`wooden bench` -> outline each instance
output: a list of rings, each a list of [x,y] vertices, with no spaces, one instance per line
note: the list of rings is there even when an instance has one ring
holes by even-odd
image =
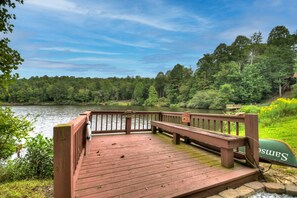
[[[209,131],[204,129],[194,127],[178,124],[166,122],[158,121],[151,121],[152,131],[155,135],[157,128],[164,130],[173,134],[173,141],[176,145],[180,143],[180,136],[184,136],[197,141],[201,142],[218,147],[220,149],[221,157],[221,165],[227,168],[232,168],[234,165],[234,149],[246,145],[247,141],[245,137],[234,136],[226,134],[222,134],[214,132]]]

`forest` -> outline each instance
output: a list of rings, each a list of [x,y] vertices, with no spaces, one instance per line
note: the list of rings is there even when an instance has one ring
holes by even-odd
[[[159,72],[155,78],[144,78],[139,76],[122,78],[113,77],[105,78],[81,78],[69,76],[53,77],[44,76],[19,79],[10,85],[8,94],[4,90],[0,92],[0,101],[8,103],[35,104],[103,104],[113,101],[132,101],[132,105],[163,106],[175,105],[180,107],[212,109],[224,109],[227,103],[243,104],[258,103],[274,95],[281,94],[285,90],[291,88],[296,81],[293,75],[297,70],[297,31],[291,34],[285,26],[276,26],[270,32],[266,42],[263,42],[262,32],[256,32],[249,37],[241,35],[237,36],[230,46],[224,43],[219,44],[213,52],[205,54],[197,62],[197,68],[194,70],[181,64],[177,64],[170,70],[165,73]],[[295,93],[295,97],[297,97],[296,91],[293,87]]]

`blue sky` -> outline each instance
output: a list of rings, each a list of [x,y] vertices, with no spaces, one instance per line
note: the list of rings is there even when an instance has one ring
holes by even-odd
[[[278,25],[285,25],[293,34],[297,29],[297,0],[291,0],[155,0],[63,0],[25,0],[24,5],[19,5],[14,11],[17,17],[13,34],[9,36],[12,41],[11,46],[20,52],[25,61],[19,68],[20,77],[43,76],[43,75],[54,76],[101,77],[123,77],[130,76],[155,77],[159,71],[165,72],[178,63],[196,69],[197,60],[207,53],[212,53],[218,44],[222,43],[231,44],[237,35],[251,36],[255,32],[261,31],[265,42],[271,29]]]

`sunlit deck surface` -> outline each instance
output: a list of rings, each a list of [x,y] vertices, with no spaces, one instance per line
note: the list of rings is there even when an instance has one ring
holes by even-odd
[[[221,167],[220,157],[211,153],[183,143],[176,145],[172,144],[170,138],[164,135],[159,134],[155,135],[151,134],[132,134],[130,135],[120,135],[98,136],[92,138],[90,152],[83,160],[82,166],[80,170],[76,186],[75,193],[75,197],[127,197],[131,198],[138,197],[204,197],[209,196],[226,188],[238,186],[246,182],[253,181],[257,178],[257,169],[249,168],[235,162],[234,168],[229,169]]]

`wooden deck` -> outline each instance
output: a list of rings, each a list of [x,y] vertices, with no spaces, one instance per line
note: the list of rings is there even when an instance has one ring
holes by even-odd
[[[220,160],[220,156],[218,156],[192,146],[184,144],[178,145],[171,144],[172,139],[160,134],[155,135],[151,134],[134,134],[130,135],[120,135],[98,136],[92,138],[90,148],[90,152],[84,157],[75,188],[75,197],[125,197],[129,198],[140,197],[191,197],[202,197],[209,196],[228,187],[233,187],[238,186],[245,182],[252,181],[257,178],[258,171],[236,163],[233,169],[222,168]]]

